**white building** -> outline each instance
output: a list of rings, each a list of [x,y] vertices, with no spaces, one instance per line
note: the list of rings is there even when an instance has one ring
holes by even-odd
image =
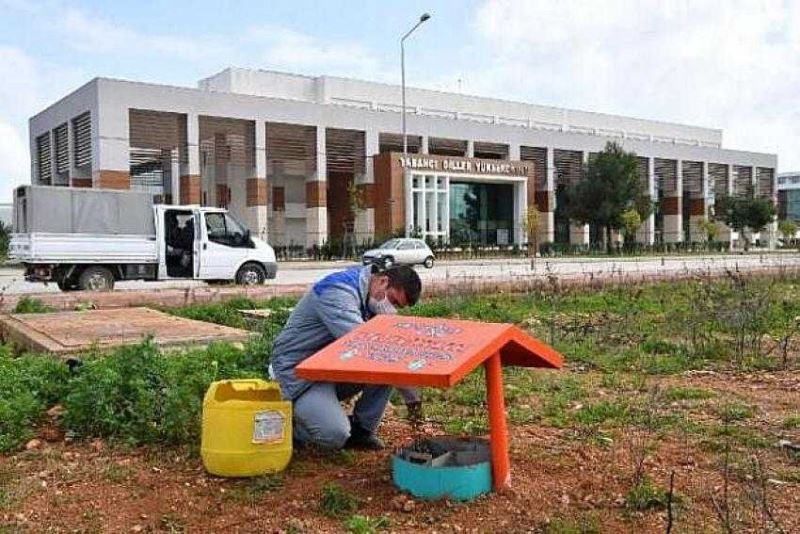
[[[755,194],[775,199],[776,155],[723,149],[721,130],[412,88],[407,90],[407,125],[410,158],[402,161],[400,86],[327,76],[311,77],[267,71],[230,68],[199,82],[197,89],[96,78],[29,119],[33,183],[150,190],[163,201],[227,206],[256,232],[267,235],[273,243],[312,246],[354,230],[363,239],[401,232],[418,232],[434,237],[476,239],[487,242],[525,242],[522,220],[530,204],[542,211],[540,241],[588,242],[588,228],[569,224],[558,207],[559,192],[581,178],[584,161],[613,140],[640,156],[640,176],[659,207],[639,232],[641,242],[699,240],[698,220],[706,216],[715,194]]]

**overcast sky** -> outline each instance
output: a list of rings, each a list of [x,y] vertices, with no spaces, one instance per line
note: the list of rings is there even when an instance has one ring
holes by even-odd
[[[70,1],[0,0],[0,201],[8,201],[12,186],[30,181],[27,118],[94,77],[101,76],[192,86],[198,80],[231,65],[275,69],[308,74],[330,74],[399,83],[399,38],[425,10],[433,16],[407,44],[407,83],[411,85],[559,106],[677,122],[723,129],[724,147],[778,153],[779,171],[800,170],[800,0],[766,1],[712,0],[602,0],[372,1],[319,0],[263,1]]]

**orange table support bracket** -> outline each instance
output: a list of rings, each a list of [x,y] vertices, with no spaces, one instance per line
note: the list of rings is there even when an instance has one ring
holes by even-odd
[[[560,368],[564,364],[561,355],[544,343],[526,334],[514,325],[469,321],[383,315],[375,318],[344,336],[298,365],[296,369],[297,376],[311,381],[408,386],[451,387],[480,365],[485,367],[491,443],[493,484],[496,491],[510,483],[510,464],[508,446],[508,433],[503,386],[502,369],[504,365],[531,367]]]

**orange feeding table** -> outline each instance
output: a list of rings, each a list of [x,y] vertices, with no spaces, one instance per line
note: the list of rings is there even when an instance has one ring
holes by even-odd
[[[396,386],[418,386],[451,387],[480,365],[485,367],[494,489],[506,487],[511,479],[508,451],[508,436],[502,380],[502,365],[532,367],[561,368],[563,361],[561,355],[547,345],[528,335],[513,325],[469,321],[381,315],[364,324],[304,361],[296,369],[297,376],[311,381],[382,384]]]

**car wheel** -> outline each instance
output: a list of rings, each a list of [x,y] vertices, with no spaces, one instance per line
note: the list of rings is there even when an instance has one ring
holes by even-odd
[[[254,263],[248,263],[239,268],[236,277],[236,283],[240,285],[245,285],[249,286],[254,285],[260,285],[264,283],[266,276],[264,270],[261,266]]]
[[[78,286],[81,290],[90,291],[111,291],[114,287],[114,278],[112,273],[108,268],[99,266],[92,266],[85,269],[79,277]]]
[[[424,265],[427,269],[431,269],[434,265],[434,259],[431,255],[425,259],[423,263]]]

